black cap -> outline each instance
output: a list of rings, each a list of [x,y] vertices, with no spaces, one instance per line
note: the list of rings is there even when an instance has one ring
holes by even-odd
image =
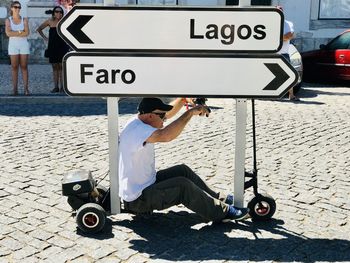
[[[165,104],[158,98],[143,98],[139,104],[138,106],[138,110],[140,114],[150,113],[154,111],[154,110],[169,111],[174,107],[171,105]]]

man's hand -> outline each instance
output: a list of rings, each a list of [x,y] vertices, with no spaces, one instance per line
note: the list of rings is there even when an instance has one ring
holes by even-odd
[[[162,129],[159,129],[152,133],[152,134],[146,141],[147,143],[166,142],[172,141],[174,139],[181,133],[186,125],[190,120],[192,117],[197,115],[200,116],[209,116],[209,110],[207,106],[203,105],[198,105],[184,112],[180,117]]]
[[[194,107],[189,110],[191,112],[192,116],[198,115],[200,116],[204,116],[208,117],[210,112],[208,107],[204,105],[198,105]]]

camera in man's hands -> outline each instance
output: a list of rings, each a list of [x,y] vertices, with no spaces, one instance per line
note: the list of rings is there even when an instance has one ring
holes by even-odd
[[[210,114],[211,110],[206,104],[206,101],[209,99],[202,97],[198,97],[200,98],[196,98],[192,101],[197,105],[201,105],[206,106]]]

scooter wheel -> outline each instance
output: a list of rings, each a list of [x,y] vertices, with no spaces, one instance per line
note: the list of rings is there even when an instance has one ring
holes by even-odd
[[[105,211],[99,204],[91,203],[86,203],[79,208],[76,215],[76,221],[78,226],[83,232],[88,233],[94,233],[98,232],[102,230],[105,224],[106,219],[106,215]]]
[[[248,202],[249,213],[253,221],[266,221],[271,219],[274,214],[276,210],[276,203],[274,199],[270,196],[266,194],[262,195],[263,194],[259,194],[258,196],[253,197],[249,203]]]

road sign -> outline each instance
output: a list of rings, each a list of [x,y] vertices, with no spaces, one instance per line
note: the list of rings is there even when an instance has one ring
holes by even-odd
[[[207,51],[240,53],[245,52],[273,53],[279,50],[282,44],[283,24],[283,13],[275,8],[237,8],[169,7],[113,7],[91,6],[76,6],[59,22],[58,31],[62,38],[76,51],[125,51],[129,52],[140,51],[181,51],[200,52]]]
[[[127,96],[147,96],[151,95],[164,96],[190,96],[252,98],[276,98],[282,95],[297,82],[297,73],[291,65],[282,57],[278,55],[236,55],[218,54],[214,55],[188,54],[160,54],[154,53],[150,54],[132,53],[107,54],[99,53],[82,53],[70,52],[64,58],[64,81],[66,92],[71,95],[114,96],[120,97]]]

